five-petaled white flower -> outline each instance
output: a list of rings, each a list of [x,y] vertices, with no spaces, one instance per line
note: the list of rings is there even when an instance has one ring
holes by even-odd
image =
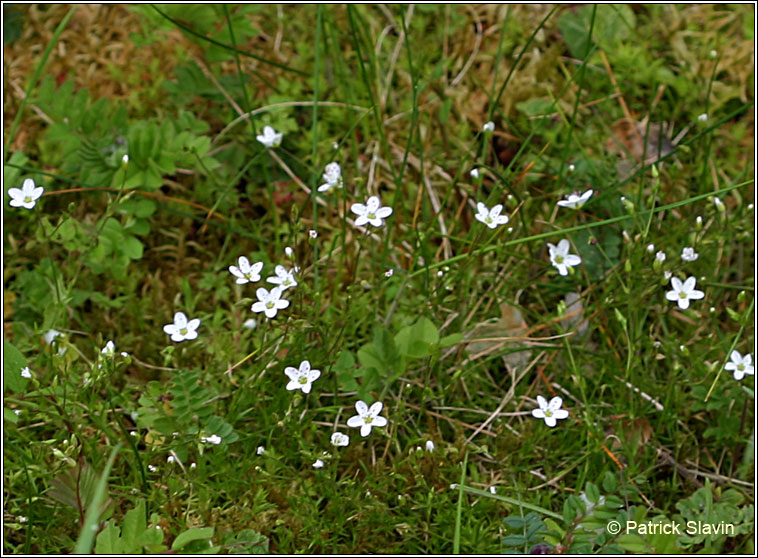
[[[286,387],[287,390],[294,390],[301,389],[303,393],[310,393],[312,383],[321,376],[321,370],[312,369],[309,360],[305,360],[300,363],[299,369],[292,367],[286,367],[284,371],[290,380]]]
[[[590,189],[580,195],[573,193],[568,195],[565,200],[561,200],[557,202],[557,206],[564,207],[575,209],[580,209],[589,199],[593,195],[593,191],[594,190]]]
[[[174,323],[165,325],[163,328],[164,332],[170,335],[173,342],[180,342],[186,340],[194,340],[198,335],[196,330],[200,325],[200,320],[196,318],[189,321],[183,312],[176,312],[174,316]]]
[[[381,227],[384,219],[388,218],[393,212],[392,208],[388,207],[381,207],[381,202],[378,196],[371,196],[367,201],[365,205],[361,203],[354,203],[351,207],[351,211],[359,216],[355,221],[355,226],[363,226],[369,223],[375,227]]]
[[[251,265],[248,259],[244,256],[240,256],[238,259],[238,266],[230,265],[229,268],[230,273],[236,277],[235,283],[240,284],[245,284],[249,282],[255,282],[260,281],[261,278],[260,273],[264,265],[263,262],[257,262]]]
[[[348,436],[340,432],[334,432],[331,437],[331,444],[338,447],[343,447],[348,446],[350,441]]]
[[[272,318],[276,316],[278,310],[287,308],[290,304],[288,300],[281,298],[283,292],[281,287],[276,287],[269,291],[264,288],[259,288],[256,292],[259,301],[254,303],[251,307],[252,311],[257,313],[264,312],[268,318]]]
[[[557,246],[547,242],[551,264],[558,269],[559,275],[566,276],[568,273],[568,268],[580,264],[582,260],[578,255],[569,254],[570,246],[568,239],[561,239]]]
[[[688,309],[690,300],[696,300],[704,298],[704,292],[695,289],[696,283],[696,278],[691,276],[686,279],[684,283],[676,277],[671,277],[671,286],[673,290],[666,293],[667,300],[672,301],[676,301],[681,309]]]
[[[326,182],[317,188],[319,192],[326,192],[333,188],[342,188],[343,183],[340,164],[336,162],[333,162],[326,165],[324,173],[321,178]]]
[[[35,207],[36,202],[42,195],[44,191],[44,187],[35,187],[35,182],[31,179],[25,179],[21,189],[15,188],[9,188],[8,193],[11,198],[10,205],[14,207],[22,207],[28,209]]]
[[[487,208],[484,203],[480,202],[476,204],[478,212],[475,216],[477,220],[487,225],[489,228],[494,229],[498,226],[507,224],[509,220],[508,216],[500,215],[503,208],[503,204],[498,204],[490,209]]]
[[[50,329],[49,331],[45,333],[43,337],[46,344],[50,345],[51,344],[52,344],[56,337],[63,335],[62,333],[57,330],[53,329]]]
[[[268,148],[278,147],[280,145],[283,135],[282,133],[277,133],[273,127],[269,126],[265,126],[263,130],[263,134],[255,136],[258,141]]]
[[[361,436],[365,437],[369,435],[373,427],[384,427],[387,423],[387,419],[379,415],[384,405],[380,402],[376,402],[372,404],[370,408],[364,401],[360,400],[354,405],[359,415],[349,418],[346,424],[350,427],[356,428],[360,427]]]
[[[206,443],[210,444],[217,445],[221,444],[222,440],[222,438],[215,434],[208,437],[202,437],[201,440],[202,443]]]
[[[730,356],[732,362],[728,362],[725,366],[725,370],[733,371],[734,380],[742,380],[745,375],[754,375],[754,367],[752,363],[752,355],[748,354],[743,357],[738,351],[733,350]]]
[[[115,354],[115,345],[113,341],[109,340],[106,344],[101,351],[101,355],[102,354],[108,357],[113,357]]]
[[[478,168],[473,168],[469,173],[472,178],[477,179],[479,176],[480,175],[479,170]]]
[[[435,445],[433,441],[429,440],[425,442],[425,447],[427,451],[431,452],[435,450]]]
[[[312,465],[313,468],[319,469],[324,467],[324,463],[323,460],[319,459],[317,459]]]
[[[32,376],[30,369],[27,367],[23,367],[25,368],[22,368],[20,373],[21,377],[29,379],[33,377]]]
[[[287,270],[283,265],[277,265],[274,269],[276,276],[270,276],[265,280],[269,283],[279,285],[279,288],[283,291],[291,287],[295,287],[298,283],[295,279],[294,275],[298,270],[297,266],[291,270]]]
[[[489,121],[483,125],[482,130],[485,132],[493,132],[495,128],[495,123],[491,121]]]
[[[698,259],[699,255],[694,250],[694,248],[690,247],[685,247],[682,252],[681,259],[686,262],[692,262]]]
[[[566,419],[569,415],[569,411],[561,408],[563,403],[562,398],[557,396],[552,398],[549,402],[542,396],[538,394],[537,399],[540,409],[532,409],[532,414],[535,418],[544,419],[545,423],[550,427],[555,427],[558,419]]]
[[[256,451],[257,455],[263,455],[265,451],[265,447],[263,446],[258,446],[257,450]]]

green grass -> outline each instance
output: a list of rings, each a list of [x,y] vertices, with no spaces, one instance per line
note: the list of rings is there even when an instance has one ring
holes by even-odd
[[[92,76],[73,66],[67,84],[44,69],[58,66],[59,41],[85,61],[89,47],[72,41],[87,6],[72,13],[23,9],[11,55],[37,39],[26,23],[42,19],[53,32],[41,58],[30,57],[22,101],[7,97],[4,218],[4,552],[64,553],[92,548],[96,553],[379,553],[630,552],[754,552],[754,376],[737,381],[725,367],[733,350],[754,356],[754,209],[752,17],[745,6],[304,6],[168,5],[101,8],[135,27],[125,48],[139,50],[143,84],[121,98],[94,98],[84,86],[128,69]],[[608,532],[609,521],[732,523],[733,533],[665,535]],[[290,304],[271,319],[250,309],[277,264],[297,268],[297,286],[284,292]],[[347,425],[358,400],[382,403],[386,424],[364,437]],[[352,207],[375,194],[393,211],[380,227],[355,228]],[[672,287],[664,274],[694,278],[705,296],[682,309],[665,297]],[[284,370],[307,360],[322,373],[308,394],[288,390]],[[560,397],[570,416],[552,428],[532,416],[537,396]],[[32,177],[46,192],[33,209],[10,207],[9,189]],[[175,343],[162,329],[180,311],[201,321],[197,338]],[[563,277],[551,263],[547,246],[566,238],[582,261]],[[241,256],[264,263],[261,281],[237,286],[229,270]],[[477,203],[502,204],[509,223],[492,230],[474,218]],[[344,188],[317,195],[326,163],[341,164]],[[145,49],[176,54],[173,74],[163,75],[144,58]],[[591,189],[595,193],[580,210],[556,206],[566,195]],[[266,150],[255,138],[267,125],[284,134],[281,146]],[[335,429],[351,436],[347,448],[329,444]],[[654,140],[659,125],[672,123],[666,142]],[[638,130],[622,134],[624,117],[640,123]],[[52,328],[64,333],[49,345],[42,338]],[[696,261],[682,260],[683,247],[695,247]],[[100,354],[109,339],[117,345],[114,356]]]

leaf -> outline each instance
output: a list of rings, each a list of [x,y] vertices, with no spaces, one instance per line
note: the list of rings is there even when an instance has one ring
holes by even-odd
[[[421,318],[414,324],[403,328],[395,335],[395,343],[399,352],[403,355],[412,358],[424,358],[430,356],[437,347],[439,340],[439,332],[436,326],[427,318]]]
[[[529,327],[524,320],[519,309],[507,303],[500,305],[501,317],[487,320],[478,324],[463,337],[469,341],[466,345],[466,351],[472,359],[480,358],[493,354],[501,354],[506,365],[514,371],[524,368],[531,359],[531,350],[527,348],[532,344],[524,337]]]
[[[629,552],[638,553],[648,553],[650,549],[643,538],[636,534],[622,534],[616,540],[617,544]]]
[[[178,535],[172,544],[171,549],[175,551],[179,551],[185,547],[190,543],[194,541],[210,539],[213,535],[214,531],[214,527],[205,527],[201,528],[192,528]]]
[[[29,381],[30,380],[21,376],[21,370],[27,366],[27,361],[21,352],[12,344],[8,341],[3,341],[4,352],[3,362],[3,390],[7,386],[10,391],[16,393],[24,392]]]

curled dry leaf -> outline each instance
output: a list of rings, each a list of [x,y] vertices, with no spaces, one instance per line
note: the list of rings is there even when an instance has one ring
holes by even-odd
[[[501,356],[504,362],[513,374],[527,366],[531,357],[531,343],[525,339],[528,327],[519,309],[507,303],[503,303],[500,307],[502,317],[489,319],[474,326],[464,337],[468,342],[465,349],[472,359],[481,358],[496,353],[506,353]]]

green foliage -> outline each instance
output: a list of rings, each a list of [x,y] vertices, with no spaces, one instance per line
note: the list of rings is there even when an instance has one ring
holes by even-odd
[[[7,387],[11,392],[18,393],[25,391],[26,387],[30,380],[21,376],[21,370],[27,366],[27,361],[22,354],[13,344],[4,339],[3,344],[3,393]]]
[[[737,381],[722,367],[730,350],[753,350],[754,242],[752,90],[752,20],[744,6],[512,6],[107,5],[92,12],[82,5],[69,27],[59,5],[28,6],[34,28],[9,45],[7,114],[16,114],[6,144],[4,225],[5,357],[4,553],[62,554],[92,546],[100,554],[177,553],[489,554],[501,552],[605,553],[752,552],[753,376]],[[644,127],[673,122],[670,156],[652,169],[609,147],[625,141],[619,121],[631,115]],[[290,305],[271,319],[250,311],[258,290],[279,264],[296,270],[298,285],[285,293]],[[737,522],[737,532],[712,535],[607,530],[612,521],[642,525]],[[394,211],[381,228],[354,228],[350,206],[373,194]],[[683,310],[666,299],[667,274],[696,277],[705,297]],[[358,400],[382,403],[387,424],[364,437],[347,425]],[[37,62],[40,38],[56,25],[77,37],[84,23],[91,41],[66,40],[66,55]],[[583,262],[566,277],[556,275],[544,244],[567,238]],[[322,372],[309,393],[287,391],[283,369],[307,359]],[[530,416],[536,395],[561,397],[570,417],[552,428]],[[40,204],[31,210],[10,207],[7,191],[29,177],[46,189]],[[174,343],[162,328],[177,310],[202,320],[198,338]],[[242,255],[265,264],[260,282],[238,285],[227,270]],[[509,224],[492,231],[472,217],[477,202],[504,205]],[[318,193],[326,163],[340,163],[345,187]],[[267,124],[286,134],[279,148],[266,149],[254,137]],[[581,210],[556,207],[559,198],[592,188],[595,193]],[[347,447],[329,445],[335,430],[351,436]],[[95,473],[91,466],[110,453],[112,469]],[[50,345],[40,339],[51,327],[65,332]],[[685,245],[701,255],[694,263],[679,257]],[[108,25],[128,25],[115,45]],[[109,339],[118,347],[111,357],[99,352]],[[653,264],[658,249],[668,254],[665,263]],[[93,505],[98,493],[112,504]],[[19,377],[28,364],[33,379]]]
[[[146,508],[144,500],[139,500],[136,506],[125,514],[121,527],[117,526],[114,519],[110,519],[97,537],[94,552],[98,554],[104,554],[109,555],[122,554],[158,553],[164,551],[167,547],[162,544],[164,537],[162,529],[156,525],[148,528],[146,521]]]

